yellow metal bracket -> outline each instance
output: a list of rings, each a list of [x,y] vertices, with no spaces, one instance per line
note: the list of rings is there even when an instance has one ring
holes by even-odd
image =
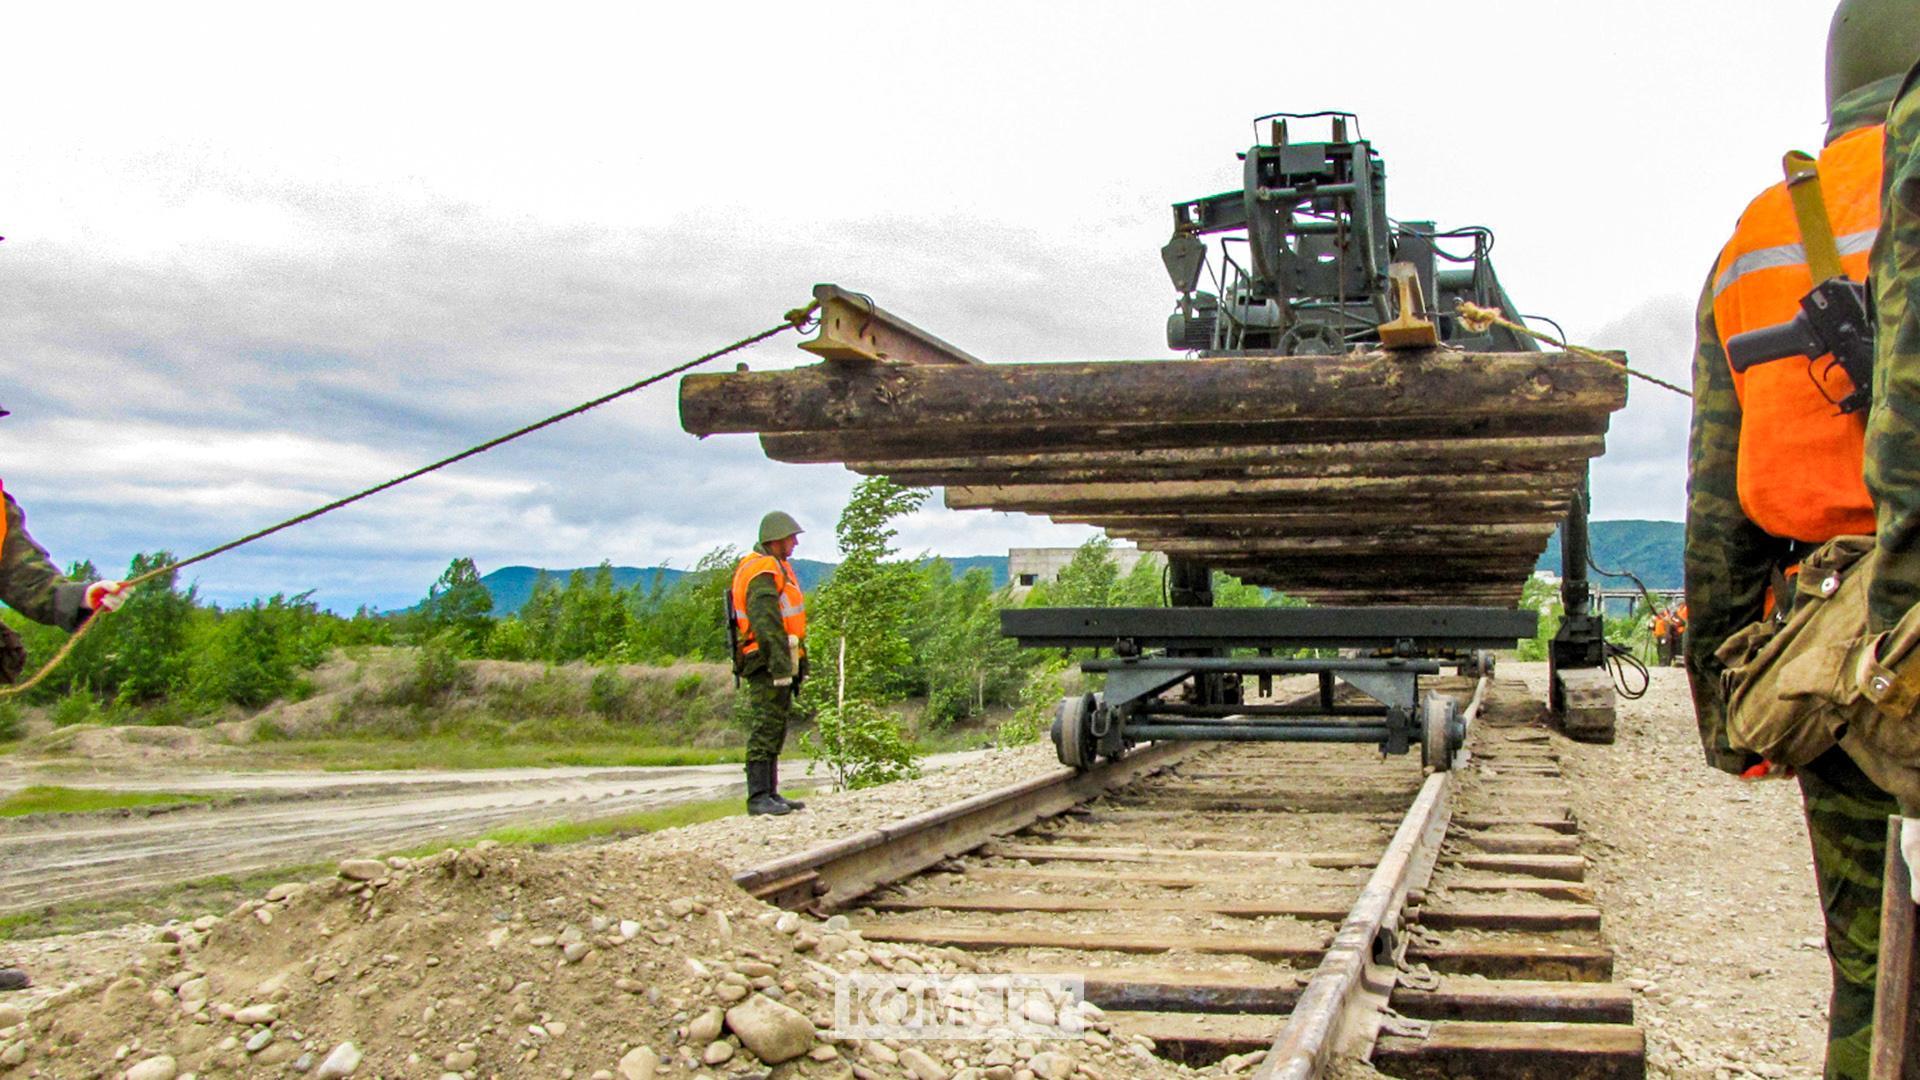
[[[870,297],[829,284],[817,284],[812,292],[819,305],[819,336],[800,344],[800,348],[832,361],[890,362],[919,365],[978,365],[982,361],[876,306]]]
[[[1390,282],[1397,297],[1398,311],[1396,318],[1379,326],[1381,345],[1388,350],[1428,349],[1438,347],[1440,340],[1436,324],[1420,315],[1426,307],[1416,268],[1411,263],[1400,262],[1391,264],[1389,271]]]

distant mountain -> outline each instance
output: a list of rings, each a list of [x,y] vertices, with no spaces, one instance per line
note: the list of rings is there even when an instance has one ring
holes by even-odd
[[[1681,589],[1684,580],[1683,563],[1684,526],[1682,522],[1638,520],[1608,520],[1590,522],[1592,558],[1602,569],[1629,571],[1639,576],[1647,587],[1655,589]],[[1536,565],[1537,569],[1559,573],[1561,569],[1560,539],[1557,532]],[[1624,578],[1607,578],[1594,575],[1597,581],[1612,587],[1631,587],[1631,582]]]
[[[593,573],[597,568],[547,570],[525,566],[509,566],[485,574],[480,579],[494,600],[494,616],[503,617],[518,612],[532,596],[536,581],[543,572],[563,586],[574,572]],[[657,581],[662,588],[670,587],[688,572],[682,568],[656,567],[612,567],[612,576],[616,588],[627,588],[637,584],[650,590]],[[995,586],[1004,585],[1007,579],[1007,558],[1003,556],[944,557],[957,577],[977,567],[987,569],[993,576]],[[838,564],[798,558],[792,562],[803,589],[811,593],[830,576]]]

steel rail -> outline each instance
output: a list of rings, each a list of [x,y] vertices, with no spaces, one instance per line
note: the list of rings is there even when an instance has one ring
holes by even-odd
[[[1354,1025],[1372,1019],[1361,1006],[1368,970],[1383,935],[1397,931],[1409,891],[1424,884],[1431,872],[1450,820],[1455,770],[1430,773],[1387,849],[1302,992],[1286,1024],[1254,1076],[1254,1080],[1311,1080],[1320,1076],[1344,1040],[1363,1033]],[[1480,677],[1465,715],[1470,730],[1483,705],[1491,678]]]
[[[1138,748],[1117,761],[1105,762],[1083,772],[1065,768],[913,816],[873,830],[750,868],[735,875],[734,882],[760,899],[787,908],[826,912],[847,905],[878,887],[919,872],[1139,778],[1171,766],[1201,747],[1197,742],[1168,742]]]

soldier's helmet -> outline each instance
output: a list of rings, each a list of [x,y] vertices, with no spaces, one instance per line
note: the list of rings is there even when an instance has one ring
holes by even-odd
[[[1904,75],[1920,58],[1920,6],[1912,0],[1841,0],[1834,14],[1827,43],[1826,72],[1828,110],[1830,118],[1835,103],[1846,94],[1886,77]]]
[[[782,539],[800,534],[804,531],[793,517],[785,512],[773,511],[764,516],[760,523],[758,537],[759,542],[764,543]]]

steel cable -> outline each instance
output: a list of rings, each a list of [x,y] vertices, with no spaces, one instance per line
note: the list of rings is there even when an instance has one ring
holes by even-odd
[[[380,483],[201,552],[147,571],[124,582],[125,588],[130,589],[327,514],[581,414],[791,329],[806,330],[819,304],[815,302],[788,312],[782,323],[749,336],[724,347],[656,373],[638,381]],[[96,611],[29,680],[0,690],[0,701],[23,694],[40,684],[64,661],[107,612]]]

